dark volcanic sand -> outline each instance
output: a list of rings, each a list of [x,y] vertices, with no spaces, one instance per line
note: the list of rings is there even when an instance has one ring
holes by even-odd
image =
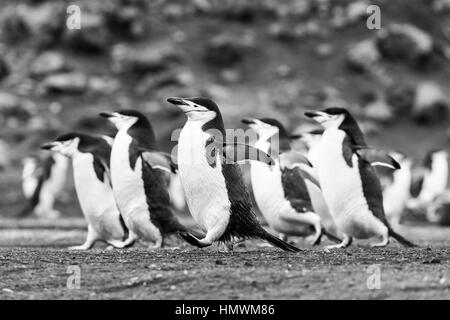
[[[176,238],[168,240],[168,248],[150,252],[142,245],[126,250],[105,250],[105,246],[100,244],[93,250],[86,252],[66,251],[65,246],[82,243],[85,232],[79,229],[68,230],[34,229],[0,229],[0,299],[7,299],[228,299],[405,299],[409,298],[426,299],[450,299],[450,229],[434,227],[413,227],[400,230],[420,244],[420,248],[403,248],[393,241],[387,248],[371,248],[359,241],[349,249],[325,253],[322,247],[311,248],[306,242],[299,240],[296,244],[305,249],[301,253],[291,254],[267,247],[261,247],[259,241],[246,242],[246,248],[238,247],[234,253],[219,252],[217,246],[202,250],[189,247]],[[73,265],[79,266],[81,273],[81,289],[67,289],[69,275],[66,270]],[[368,279],[378,269],[381,276],[381,289],[370,290],[367,285]],[[179,245],[177,249],[169,248]]]

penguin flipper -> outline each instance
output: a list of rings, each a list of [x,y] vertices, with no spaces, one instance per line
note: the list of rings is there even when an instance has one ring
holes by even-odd
[[[246,144],[236,143],[224,143],[222,152],[225,159],[228,163],[236,163],[246,161],[246,160],[259,161],[271,166],[273,166],[275,163],[271,156],[255,147],[250,146]]]
[[[169,162],[171,171],[176,174],[178,171],[178,166],[176,158],[175,161],[172,159],[172,155],[161,151],[158,151],[158,153],[165,157],[167,160]]]
[[[312,171],[307,168],[309,167],[300,166],[298,168],[302,177],[306,180],[310,181],[312,183],[319,189],[321,189],[320,184],[318,180]]]
[[[306,156],[297,151],[290,151],[288,152],[284,152],[280,154],[280,164],[282,168],[294,169],[292,168],[297,167],[305,166],[312,167],[312,165],[309,161]]]
[[[101,135],[101,136],[106,142],[111,148],[114,142],[114,138],[107,135]]]
[[[299,252],[302,250],[284,241],[262,229],[262,231],[260,235],[259,233],[259,237],[273,245],[285,251],[294,252]]]
[[[401,167],[399,163],[384,151],[379,150],[371,148],[355,146],[355,151],[358,155],[369,163],[373,166],[381,166],[390,168],[394,170],[400,169]]]
[[[170,161],[164,155],[159,152],[155,151],[144,151],[146,152],[142,152],[142,159],[149,165],[154,169],[159,169],[167,172],[170,173],[172,172],[172,167]]]
[[[100,181],[104,182],[104,175],[106,174],[110,180],[110,171],[108,165],[100,158],[94,155],[94,159],[93,164],[95,173],[97,177]]]

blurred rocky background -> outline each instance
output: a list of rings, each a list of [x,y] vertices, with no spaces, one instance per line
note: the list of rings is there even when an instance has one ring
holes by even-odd
[[[335,106],[346,106],[359,118],[371,145],[402,151],[420,161],[427,150],[449,147],[450,43],[450,0],[347,1],[317,0],[107,0],[58,1],[42,0],[2,1],[0,7],[0,215],[11,215],[24,204],[20,185],[21,161],[26,155],[36,153],[39,145],[61,133],[74,130],[109,134],[113,129],[97,115],[99,111],[126,108],[137,108],[150,116],[163,149],[170,150],[174,142],[169,143],[171,132],[184,123],[184,116],[164,101],[170,96],[210,96],[219,103],[228,127],[241,126],[239,121],[242,116],[270,116],[278,118],[291,130],[300,130],[309,124],[303,116],[303,110]],[[381,30],[370,30],[366,27],[367,7],[370,3],[381,7]],[[66,26],[67,6],[75,4],[81,7],[81,30],[69,30]],[[64,201],[65,214],[79,214],[78,205],[71,191]]]

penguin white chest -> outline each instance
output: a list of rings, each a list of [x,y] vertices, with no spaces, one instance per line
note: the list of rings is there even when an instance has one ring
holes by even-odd
[[[36,189],[38,182],[38,180],[35,175],[34,172],[36,169],[36,165],[32,162],[30,161],[25,164],[22,175],[22,186],[25,197],[28,199],[32,197],[34,192]]]
[[[188,206],[194,219],[205,231],[222,226],[224,230],[228,224],[230,213],[230,206],[225,179],[222,173],[222,166],[218,154],[215,166],[210,166],[206,158],[205,144],[210,135],[202,131],[200,122],[188,121],[181,132],[178,147],[178,163],[180,179],[185,193]]]
[[[404,209],[406,203],[410,196],[411,172],[411,164],[401,163],[401,169],[395,171],[393,176],[393,180],[392,184],[386,187],[383,193],[383,197],[385,212],[388,217],[392,217],[392,215],[401,215]]]
[[[251,179],[252,187],[256,203],[264,217],[270,225],[277,223],[280,211],[285,210],[289,210],[291,209],[288,201],[286,200],[282,183],[281,171],[280,169],[278,160],[276,160],[275,166],[271,167],[265,164],[257,162],[251,162]]]
[[[436,196],[442,193],[445,189],[447,185],[448,181],[448,164],[446,158],[442,157],[439,157],[433,161],[431,170],[429,174],[424,177],[423,186],[419,198],[424,202],[428,202],[433,201]]]
[[[55,161],[55,163],[52,167],[51,172],[51,177],[49,180],[49,188],[55,193],[59,193],[62,189],[64,186],[66,179],[67,170],[68,164],[69,161],[67,157],[60,154],[55,154],[53,157]]]
[[[134,215],[142,213],[148,213],[148,206],[146,202],[146,197],[142,173],[142,163],[140,158],[137,159],[134,170],[131,167],[129,153],[129,149],[132,139],[125,130],[120,130],[117,134],[111,152],[111,177],[113,188],[115,198],[127,225]]]
[[[330,211],[339,229],[351,236],[358,238],[366,238],[376,234],[381,222],[376,219],[370,211],[363,192],[361,176],[360,177],[357,155],[352,154],[352,167],[348,165],[343,156],[343,144],[345,137],[345,132],[341,130],[331,128],[325,131],[317,150],[317,169],[320,183],[325,200]]]
[[[83,213],[88,223],[96,232],[100,236],[105,239],[120,238],[123,236],[123,230],[120,224],[119,215],[120,215],[115,202],[112,190],[110,186],[108,177],[104,175],[104,181],[99,180],[94,170],[93,162],[94,158],[90,153],[80,153],[74,157],[72,161],[73,165],[74,182],[77,195]]]

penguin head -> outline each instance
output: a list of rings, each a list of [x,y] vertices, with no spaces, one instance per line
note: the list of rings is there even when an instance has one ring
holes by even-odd
[[[150,127],[149,121],[143,114],[138,111],[134,110],[122,110],[114,112],[101,112],[99,116],[106,118],[115,125],[118,130],[126,128],[127,129],[133,126]]]
[[[81,139],[81,135],[76,133],[68,133],[57,137],[55,141],[44,144],[41,147],[41,149],[57,152],[65,156],[70,157],[74,155],[78,151],[78,147]]]
[[[341,108],[334,107],[332,108],[328,108],[322,111],[311,111],[305,112],[305,115],[310,118],[322,125],[325,129],[332,128],[336,128],[340,127],[345,120],[351,116],[348,110]]]
[[[216,103],[212,100],[208,98],[203,97],[185,98],[179,98],[174,97],[166,99],[168,102],[176,106],[185,113],[190,121],[199,121],[205,123],[219,116],[220,116],[220,111]]]
[[[289,138],[287,133],[284,127],[278,120],[271,118],[263,118],[259,119],[251,118],[242,118],[241,122],[248,125],[252,130],[256,131],[260,140],[264,140],[265,141],[270,139],[273,135],[279,134],[280,138],[284,139]]]
[[[257,134],[260,141],[268,141],[270,138],[272,147],[277,146],[279,151],[283,152],[287,151],[291,149],[290,142],[290,138],[285,128],[278,120],[271,118],[262,118],[260,119],[248,118],[241,119],[242,123],[247,124],[251,129],[255,130]],[[278,139],[274,139],[275,136]]]

